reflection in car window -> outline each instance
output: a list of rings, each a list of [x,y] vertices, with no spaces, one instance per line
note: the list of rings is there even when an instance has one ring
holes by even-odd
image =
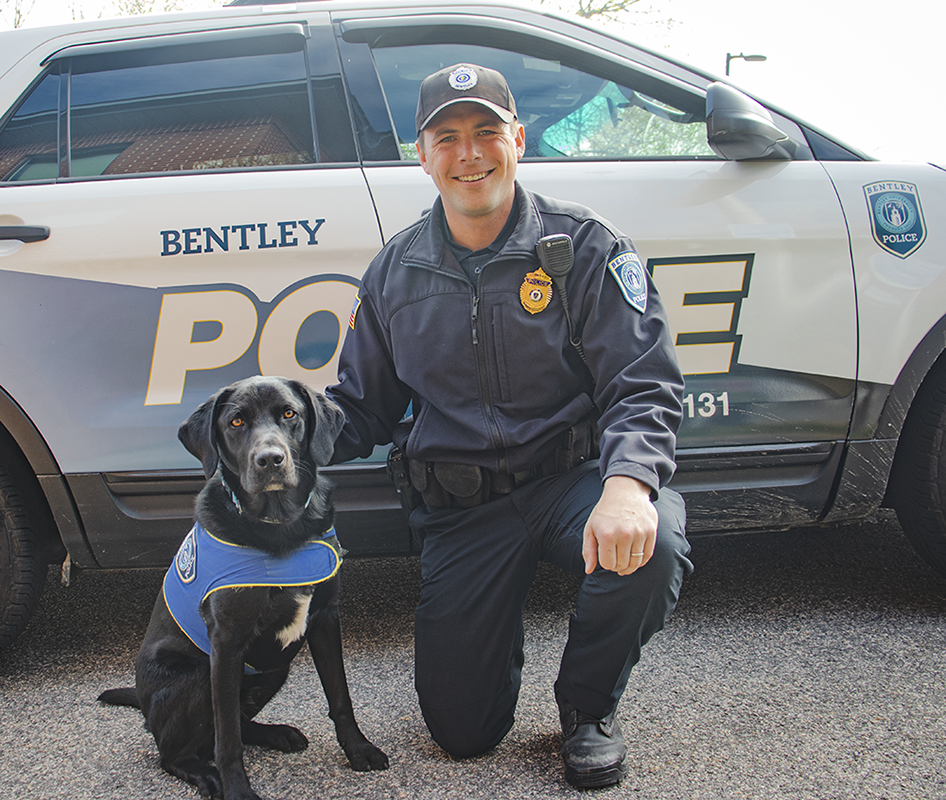
[[[111,148],[99,158],[73,159],[71,176],[138,173],[311,163],[314,159],[312,128],[309,112],[304,59],[300,52],[201,61],[135,66],[103,71],[85,72],[73,70],[71,94],[71,145],[74,153],[92,147]]]
[[[230,57],[180,60],[128,53],[66,59],[55,66],[70,97],[69,126],[59,125],[59,132],[70,131],[69,147],[57,148],[57,120],[60,77],[51,73],[28,97],[0,135],[0,181],[16,181],[125,174],[292,165],[354,158],[349,136],[326,136],[328,149],[318,153],[313,128],[305,56],[301,48],[289,52],[265,53]],[[319,96],[341,94],[341,82],[322,77],[312,91]]]
[[[662,99],[654,98],[653,81],[649,81],[647,94],[624,83],[577,69],[561,62],[490,47],[468,44],[428,44],[374,48],[373,55],[391,110],[404,159],[416,159],[414,117],[419,86],[425,76],[463,60],[495,68],[504,74],[516,99],[520,120],[526,129],[526,158],[583,159],[631,159],[655,157],[714,157],[706,141],[705,118],[700,107],[683,110]]]

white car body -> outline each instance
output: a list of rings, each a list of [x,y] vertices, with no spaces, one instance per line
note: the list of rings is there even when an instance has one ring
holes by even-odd
[[[508,4],[330,0],[295,5],[235,6],[208,12],[91,22],[0,34],[0,455],[33,516],[38,559],[63,557],[88,567],[158,566],[172,557],[202,477],[176,438],[177,425],[216,388],[250,374],[282,374],[321,389],[335,381],[337,357],[362,272],[387,238],[419,218],[432,204],[436,189],[411,155],[411,93],[439,53],[496,56],[516,94],[527,131],[538,131],[518,178],[533,191],[585,203],[631,236],[662,294],[687,382],[675,484],[687,497],[691,532],[808,525],[866,516],[884,503],[904,422],[946,344],[946,176],[937,165],[880,163],[710,77],[579,23]],[[200,100],[200,80],[189,99],[135,86],[153,63],[206,75],[208,103],[222,102],[231,49],[246,60],[265,50],[307,65],[297,87],[315,104],[314,154],[319,154],[328,125],[344,126],[354,143],[351,157],[279,163],[256,156],[218,157],[108,175],[81,170],[110,169],[146,134],[125,128],[120,144],[109,120],[141,93],[134,113],[153,115],[148,141],[161,148],[159,123]],[[338,468],[340,535],[356,553],[409,552],[413,546],[380,459]],[[551,134],[555,103],[575,103],[585,123],[608,110],[614,130],[598,127],[604,147],[638,115],[651,127],[688,132],[678,152],[649,151],[586,156],[580,152],[593,135],[577,134],[574,153],[556,150],[569,131]],[[56,141],[19,158],[21,138],[41,129],[28,112],[34,91]],[[946,570],[946,549],[937,536],[907,531],[935,567]],[[559,71],[554,98],[530,105],[529,88]],[[602,87],[587,106],[581,92],[600,78]],[[320,117],[319,101],[333,92],[334,112]],[[48,236],[16,238],[23,228],[48,229]],[[0,563],[0,580],[23,566]],[[109,95],[109,75],[126,82]],[[269,102],[260,82],[256,103]],[[703,143],[687,144],[698,127]]]

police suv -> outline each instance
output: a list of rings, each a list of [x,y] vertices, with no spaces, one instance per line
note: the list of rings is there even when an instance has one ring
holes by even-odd
[[[789,528],[865,517],[882,505],[895,506],[907,534],[934,569],[946,572],[946,174],[936,165],[880,163],[719,80],[582,24],[514,5],[430,0],[329,0],[285,5],[236,5],[208,12],[93,22],[0,34],[0,647],[12,642],[37,602],[48,563],[97,568],[166,567],[188,527],[203,474],[175,437],[179,424],[216,389],[251,374],[280,374],[322,389],[332,381],[364,267],[386,240],[430,208],[436,189],[416,161],[414,115],[420,80],[442,67],[466,60],[499,69],[513,89],[528,141],[518,176],[533,191],[588,204],[633,238],[664,299],[686,383],[675,487],[687,496],[690,532]],[[343,544],[357,554],[408,553],[412,543],[380,451],[376,458],[332,468]]]

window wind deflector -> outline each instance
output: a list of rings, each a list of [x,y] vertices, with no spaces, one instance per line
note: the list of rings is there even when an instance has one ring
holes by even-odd
[[[66,58],[81,58],[85,69],[94,70],[105,67],[124,66],[126,61],[140,65],[266,54],[295,52],[304,49],[307,31],[303,24],[279,24],[143,37],[79,45],[64,48],[49,55],[41,62],[44,66],[54,60]]]
[[[468,17],[455,14],[424,14],[420,25],[417,17],[413,15],[376,18],[358,18],[342,20],[336,24],[345,41],[356,43],[364,43],[369,42],[374,38],[370,32],[388,29],[426,27],[447,24],[454,25],[472,20]],[[478,19],[481,24],[484,20]]]
[[[567,61],[573,67],[593,72],[618,75],[613,69],[630,70],[638,77],[634,82],[645,91],[654,83],[653,92],[660,94],[659,86],[682,91],[692,99],[695,88],[691,85],[639,62],[618,57],[594,44],[513,20],[459,13],[450,13],[345,19],[336,23],[336,27],[345,43],[366,43],[373,48],[438,43],[474,44],[528,54],[533,57]],[[700,92],[699,105],[703,105],[703,96]]]
[[[511,31],[535,37],[539,35],[545,40],[558,43],[569,43],[568,39],[554,33],[506,19],[457,13],[345,19],[336,24],[345,42],[362,43],[377,46],[377,41],[383,34],[385,46],[397,43],[417,43],[425,40],[426,31],[435,32],[437,42],[470,28],[477,29]],[[403,31],[403,37],[397,37],[397,31]]]

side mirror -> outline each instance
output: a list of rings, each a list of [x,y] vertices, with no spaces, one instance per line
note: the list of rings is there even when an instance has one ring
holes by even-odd
[[[794,157],[796,148],[790,137],[777,127],[771,115],[762,105],[727,84],[715,82],[708,87],[706,101],[707,133],[708,144],[715,153],[726,160],[750,160],[754,159],[789,160]]]

